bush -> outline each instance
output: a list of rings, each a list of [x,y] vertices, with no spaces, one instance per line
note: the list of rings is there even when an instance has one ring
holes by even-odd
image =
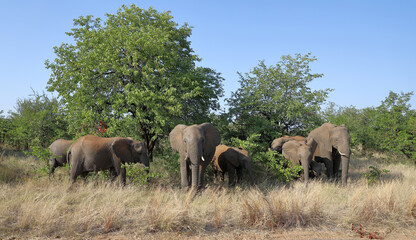
[[[290,161],[286,159],[280,154],[274,151],[270,150],[265,150],[268,148],[261,143],[259,143],[260,139],[260,134],[253,134],[245,140],[241,140],[237,138],[232,138],[231,141],[233,146],[241,147],[247,150],[249,153],[254,166],[256,165],[261,168],[275,175],[276,180],[280,182],[289,182],[294,179],[299,177],[299,172],[301,172],[302,168],[301,166],[292,166]]]
[[[364,173],[362,174],[363,176],[367,181],[368,185],[372,185],[376,183],[380,182],[382,174],[389,172],[388,170],[384,169],[381,170],[376,167],[372,166],[369,166],[370,170],[368,173]]]
[[[45,176],[49,174],[50,170],[50,166],[48,163],[52,156],[51,152],[50,152],[49,148],[45,148],[37,146],[32,146],[29,148],[33,151],[24,151],[25,154],[29,156],[29,155],[33,156],[38,160],[39,166],[36,170],[37,175],[40,176]]]

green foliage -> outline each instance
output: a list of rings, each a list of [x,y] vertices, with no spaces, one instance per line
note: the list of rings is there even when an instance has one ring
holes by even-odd
[[[348,128],[350,132],[352,146],[362,145],[363,148],[372,150],[403,154],[410,159],[416,161],[416,111],[412,109],[409,103],[413,92],[397,94],[391,91],[384,101],[377,107],[373,107],[362,109],[357,109],[354,107],[338,107],[332,103],[329,106],[323,113],[326,120],[338,125],[344,123]]]
[[[30,155],[35,157],[38,161],[38,166],[39,166],[36,170],[37,175],[40,176],[47,176],[50,170],[50,166],[48,163],[51,158],[52,158],[52,154],[49,149],[50,148],[45,148],[37,146],[32,146],[30,147],[31,151],[24,151],[25,154],[29,156]]]
[[[155,178],[159,178],[163,177],[163,176],[157,173],[150,173],[148,167],[146,167],[138,166],[141,164],[122,164],[122,168],[126,168],[126,177],[130,180],[132,184],[139,185],[145,185]]]
[[[363,176],[367,181],[368,185],[372,185],[376,183],[380,182],[382,174],[389,172],[388,170],[384,169],[381,170],[376,167],[372,166],[369,166],[370,170],[368,173],[364,173],[362,174]]]
[[[17,100],[16,112],[12,112],[9,121],[5,121],[7,126],[2,126],[3,130],[8,137],[3,140],[10,145],[18,148],[29,149],[29,146],[40,146],[45,147],[49,145],[54,139],[62,137],[69,137],[66,133],[67,125],[63,118],[63,113],[59,111],[59,103],[56,98],[50,98],[44,94],[41,95],[34,91],[30,98]]]
[[[52,71],[48,84],[48,91],[57,91],[67,111],[71,132],[78,132],[79,128],[86,129],[86,133],[91,132],[98,121],[104,121],[108,126],[107,136],[129,136],[135,139],[144,139],[150,156],[159,139],[166,137],[170,130],[179,122],[191,123],[205,121],[210,111],[218,109],[218,100],[223,93],[220,75],[210,68],[195,67],[199,59],[190,46],[191,27],[186,24],[178,26],[169,12],[158,12],[152,8],[145,10],[133,5],[129,7],[123,5],[115,14],[107,14],[105,22],[92,16],[83,16],[74,20],[74,27],[66,34],[73,38],[73,43],[65,43],[53,49],[57,57],[52,61],[46,61],[46,67]]]
[[[226,99],[230,108],[228,117],[233,123],[233,130],[236,137],[243,139],[254,133],[260,133],[264,142],[270,143],[275,138],[287,134],[301,135],[311,130],[322,123],[320,117],[317,113],[320,109],[320,105],[325,101],[331,89],[319,90],[312,91],[307,85],[315,79],[323,76],[323,74],[311,73],[310,64],[318,60],[309,53],[304,55],[298,54],[294,56],[287,55],[281,57],[281,61],[274,66],[267,66],[263,60],[248,73],[244,74],[239,73],[240,77],[240,87],[237,91],[232,93],[231,98]]]
[[[249,152],[251,158],[254,165],[260,166],[260,168],[265,170],[270,173],[276,176],[276,180],[280,182],[288,182],[294,179],[299,177],[299,173],[303,168],[300,166],[291,166],[291,163],[280,154],[274,151],[266,150],[267,146],[260,142],[260,134],[253,134],[245,140],[241,140],[237,138],[231,138],[231,145],[244,148]]]

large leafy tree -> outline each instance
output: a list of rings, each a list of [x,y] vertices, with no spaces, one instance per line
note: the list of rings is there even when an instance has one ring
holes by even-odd
[[[258,66],[254,67],[249,73],[244,74],[240,74],[240,87],[237,91],[232,93],[231,98],[227,99],[228,105],[230,106],[229,113],[234,127],[235,135],[241,139],[245,139],[249,135],[256,133],[261,133],[265,142],[269,142],[275,137],[285,134],[304,134],[312,128],[319,124],[321,120],[317,113],[331,89],[319,90],[311,90],[308,84],[315,79],[322,77],[324,74],[312,73],[309,64],[317,60],[309,53],[304,55],[300,54],[282,56],[280,61],[275,66],[266,66],[265,61],[260,61]]]
[[[54,49],[57,56],[55,60],[46,62],[46,67],[52,71],[48,86],[48,91],[57,91],[67,110],[71,131],[76,132],[80,129],[91,131],[99,121],[107,122],[107,135],[123,135],[145,139],[150,155],[158,139],[167,134],[176,122],[205,122],[210,111],[219,108],[218,99],[223,93],[221,76],[212,69],[195,66],[199,59],[190,46],[191,27],[186,24],[178,26],[169,12],[159,12],[151,8],[145,10],[133,5],[129,7],[123,5],[115,14],[106,14],[106,21],[91,16],[81,17],[74,20],[74,27],[67,35],[73,37],[73,43],[65,43]]]

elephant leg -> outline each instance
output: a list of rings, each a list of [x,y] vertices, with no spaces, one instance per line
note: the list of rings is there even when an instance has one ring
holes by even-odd
[[[225,172],[221,171],[223,172],[220,172],[220,181],[223,182],[225,181],[225,176],[224,178]]]
[[[323,162],[325,166],[326,170],[326,174],[328,178],[332,178],[333,176],[333,164],[332,160],[331,160],[327,158],[319,158],[321,157],[315,159],[317,160],[315,161],[319,162]]]
[[[333,172],[334,176],[337,176],[338,171],[340,167],[341,161],[341,157],[337,152],[336,156],[333,157]]]
[[[119,179],[122,186],[125,186],[126,184],[126,170],[125,168],[121,168],[119,176]]]
[[[126,180],[126,169],[121,167],[121,163],[114,163],[113,168],[114,166],[115,173],[116,171],[118,178],[119,176],[119,183],[123,186],[125,186]],[[110,171],[111,173],[111,168]]]
[[[49,175],[53,175],[54,171],[55,170],[57,166],[57,162],[55,158],[53,159],[52,160],[50,164],[50,170]]]
[[[181,187],[184,189],[188,187],[189,187],[190,177],[190,167],[188,163],[187,164],[187,159],[183,156],[181,156],[180,163],[181,181]]]
[[[334,176],[333,165],[333,161],[328,159],[325,164],[327,172],[327,176],[330,178],[333,178]]]
[[[205,172],[206,166],[207,165],[201,164],[199,168],[199,175],[198,188],[202,188],[204,185],[204,174]]]
[[[81,172],[81,177],[84,183],[85,186],[87,183],[88,172],[83,172],[82,174]]]
[[[237,168],[236,167],[237,175],[237,184],[240,185],[241,185],[243,172],[243,168],[241,166]]]
[[[114,182],[114,181],[117,176],[117,172],[116,174],[115,168],[111,168],[109,169],[109,173],[110,181],[113,182]]]
[[[185,188],[190,188],[192,184],[192,174],[191,163],[187,163],[186,166],[186,177],[187,175],[186,179]]]
[[[230,187],[235,186],[235,175],[236,171],[235,167],[230,164],[229,163],[227,167],[228,171],[229,181],[229,185]]]

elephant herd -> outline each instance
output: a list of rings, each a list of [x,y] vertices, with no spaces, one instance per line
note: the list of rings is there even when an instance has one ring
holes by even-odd
[[[169,134],[169,139],[172,149],[179,152],[180,160],[181,188],[188,189],[193,187],[200,188],[204,186],[204,173],[208,165],[212,164],[214,179],[220,172],[220,180],[224,181],[224,174],[228,173],[229,185],[233,186],[237,183],[241,183],[243,169],[247,170],[251,183],[254,182],[251,166],[251,160],[248,152],[242,148],[237,148],[220,145],[221,137],[216,127],[209,123],[189,125],[178,124]],[[128,138],[117,137],[111,138],[104,138],[91,135],[87,135],[80,138],[75,141],[59,139],[53,142],[49,148],[54,157],[50,162],[51,169],[50,174],[54,172],[55,168],[68,162],[70,166],[70,180],[73,185],[79,175],[85,179],[89,172],[94,172],[104,170],[110,170],[110,177],[113,181],[117,175],[121,184],[126,184],[126,171],[120,164],[140,162],[148,168],[150,163],[145,143]],[[311,131],[307,138],[296,136],[285,136],[274,140],[271,145],[271,150],[279,152],[294,165],[301,165],[304,170],[304,179],[307,184],[309,177],[309,169],[316,175],[320,175],[324,163],[327,176],[332,179],[342,165],[342,182],[344,186],[347,182],[350,153],[350,136],[347,128],[343,125],[337,126],[329,122]]]

